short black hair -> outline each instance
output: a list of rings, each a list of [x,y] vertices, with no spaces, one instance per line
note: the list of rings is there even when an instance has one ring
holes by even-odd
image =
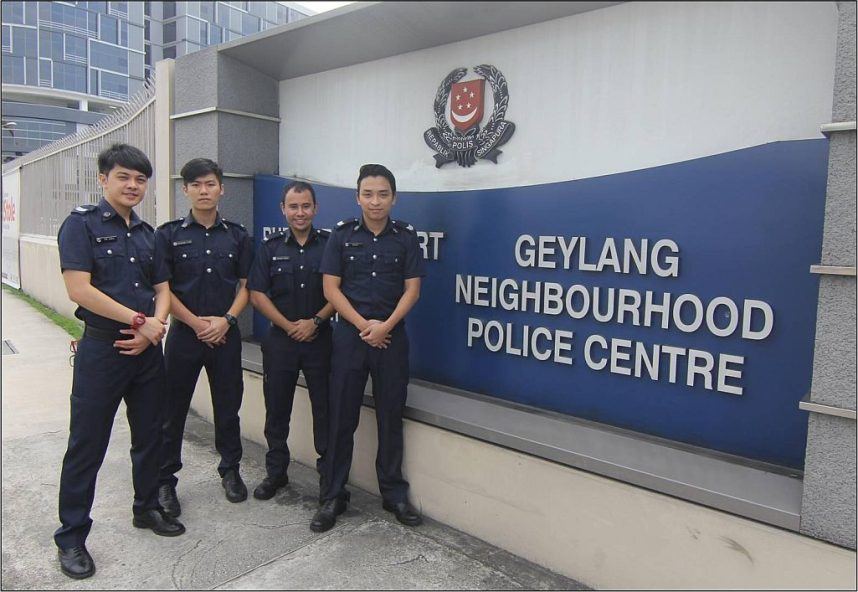
[[[104,174],[106,177],[115,166],[119,166],[142,173],[148,178],[152,178],[153,170],[150,160],[140,149],[128,144],[115,143],[99,153],[97,159],[99,173]]]
[[[284,187],[281,198],[281,204],[285,204],[286,197],[289,191],[293,190],[300,193],[302,192],[309,191],[314,205],[317,203],[315,193],[313,187],[308,183],[301,181],[292,181]]]
[[[360,167],[357,183],[357,190],[360,191],[360,184],[363,179],[367,177],[379,176],[386,178],[389,182],[391,190],[394,195],[396,194],[396,183],[394,175],[385,166],[378,164],[366,164]]]
[[[219,184],[223,184],[223,172],[219,165],[211,159],[203,158],[196,158],[187,162],[180,171],[181,176],[185,185],[189,184],[198,178],[210,174],[215,174],[218,180]]]

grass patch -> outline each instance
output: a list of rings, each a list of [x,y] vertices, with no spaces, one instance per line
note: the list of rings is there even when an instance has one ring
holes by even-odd
[[[4,292],[11,294],[25,301],[30,305],[68,333],[73,338],[77,340],[81,339],[83,332],[83,325],[80,321],[66,317],[54,310],[44,305],[30,296],[18,289],[15,289],[4,283],[2,287]]]

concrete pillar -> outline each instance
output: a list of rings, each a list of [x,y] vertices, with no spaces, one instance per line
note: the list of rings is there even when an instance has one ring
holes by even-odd
[[[156,176],[155,183],[156,197],[156,224],[160,225],[170,220],[173,213],[173,206],[175,199],[171,177],[173,169],[173,123],[170,117],[173,113],[173,97],[175,60],[164,60],[156,63],[155,72],[156,93],[155,110],[155,166]]]
[[[176,59],[175,72],[173,130],[174,137],[173,180],[175,199],[173,217],[186,213],[189,206],[181,191],[178,172],[187,160],[199,157],[211,158],[220,164],[224,172],[225,195],[220,204],[221,215],[228,220],[244,224],[251,233],[253,228],[253,174],[277,174],[279,158],[279,85],[277,81],[245,64],[220,54],[214,46]],[[239,319],[239,325],[244,335],[252,333],[252,317],[249,306]]]
[[[856,15],[856,3],[838,1],[839,23],[832,122],[822,128],[830,140],[830,150],[822,260],[814,271],[820,274],[819,298],[812,384],[809,398],[801,407],[810,410],[801,519],[801,532],[850,548],[856,549],[856,274]]]

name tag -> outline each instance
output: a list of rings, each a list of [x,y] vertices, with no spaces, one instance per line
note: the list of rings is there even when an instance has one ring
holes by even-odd
[[[192,244],[193,240],[184,240],[180,241],[176,241],[172,242],[173,246],[181,246],[185,245]]]
[[[290,256],[274,256],[273,258],[272,256],[272,261],[286,261],[290,260]]]
[[[95,241],[99,244],[106,242],[109,242],[116,241],[118,236],[114,235],[112,236],[96,237]]]
[[[364,243],[358,242],[345,242],[344,245],[346,248],[355,247],[362,247]]]

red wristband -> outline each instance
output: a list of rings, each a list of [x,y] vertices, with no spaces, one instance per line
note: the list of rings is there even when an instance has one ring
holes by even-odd
[[[141,312],[136,312],[132,318],[131,326],[134,330],[142,326],[146,323],[146,315]]]

